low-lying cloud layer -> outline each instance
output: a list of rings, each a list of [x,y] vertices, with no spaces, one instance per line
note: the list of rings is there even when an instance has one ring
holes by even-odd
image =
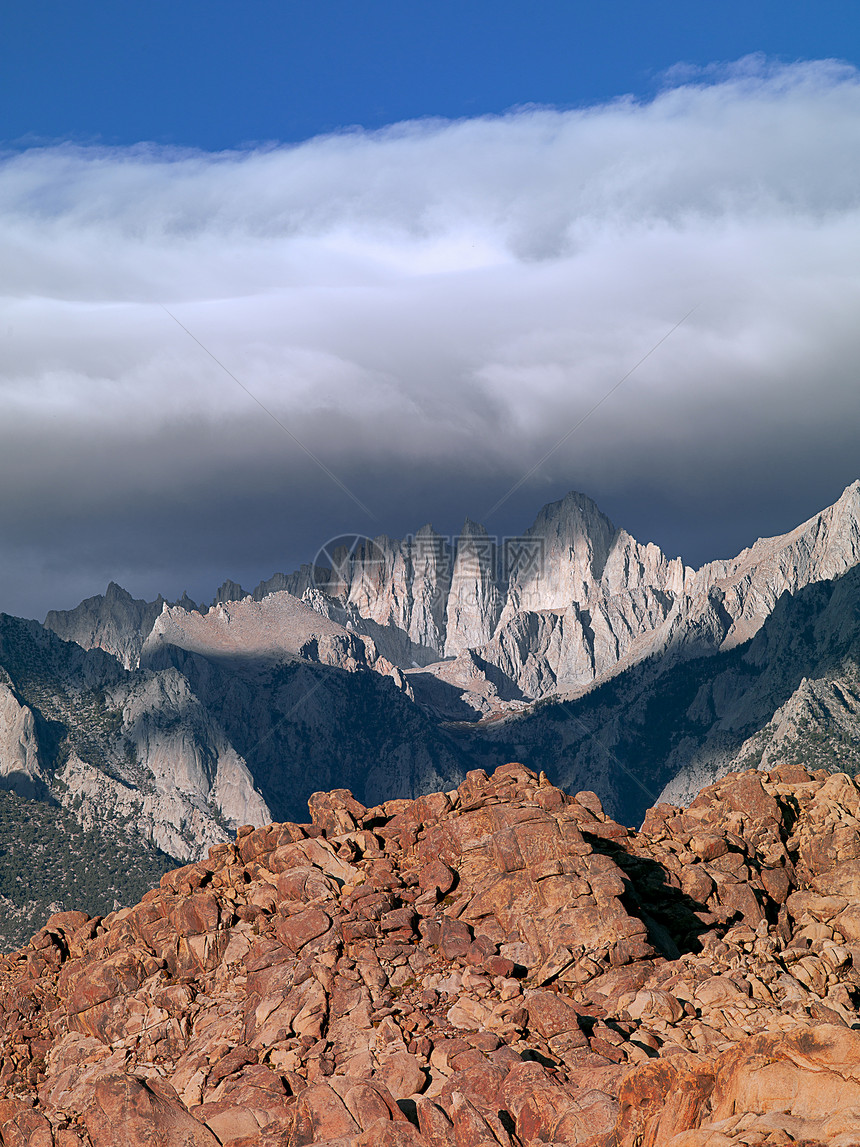
[[[627,100],[583,110],[521,109],[499,118],[415,122],[250,152],[219,154],[58,146],[8,155],[0,165],[0,483],[0,610],[36,615],[101,590],[111,576],[140,594],[206,594],[226,575],[252,581],[309,558],[326,538],[344,531],[404,533],[429,519],[452,531],[466,513],[479,519],[693,307],[693,313],[485,524],[502,534],[526,527],[541,504],[573,487],[589,493],[621,524],[695,563],[789,527],[833,498],[858,474],[860,257],[860,75],[829,61],[781,67],[750,59],[716,74],[688,77],[646,105]],[[271,417],[173,320],[172,315],[242,382]],[[334,472],[357,500],[348,498],[322,467]]]

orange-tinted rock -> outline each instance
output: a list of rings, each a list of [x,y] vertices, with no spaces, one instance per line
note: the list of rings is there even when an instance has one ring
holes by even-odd
[[[354,1147],[427,1147],[426,1143],[415,1128],[410,1123],[399,1123],[381,1122],[371,1126],[354,1140]]]
[[[192,1117],[176,1096],[164,1084],[141,1080],[127,1074],[111,1074],[102,1078],[95,1085],[91,1104],[82,1116],[93,1147],[217,1147],[218,1141],[211,1131]]]
[[[435,860],[422,867],[419,873],[419,887],[424,891],[434,889],[443,896],[449,892],[455,883],[456,877],[455,872],[440,860]]]
[[[65,911],[51,915],[44,925],[47,930],[60,931],[68,935],[72,935],[90,919],[87,913],[76,911]]]
[[[311,900],[336,894],[337,886],[334,882],[317,868],[309,866],[301,866],[283,871],[277,878],[277,894],[281,900]]]
[[[801,1029],[786,1036],[766,1035],[753,1037],[719,1059],[716,1068],[716,1080],[711,1106],[711,1120],[715,1122],[738,1110],[756,1113],[787,1109],[793,1115],[809,1122],[826,1121],[834,1112],[855,1110],[860,1119],[860,1033],[843,1027],[821,1025]]]
[[[713,1092],[714,1076],[708,1064],[695,1064],[690,1071],[673,1059],[654,1062],[639,1068],[624,1080],[619,1091],[619,1112],[615,1133],[619,1143],[637,1147],[663,1147],[675,1135],[698,1126],[703,1108]]]
[[[417,1058],[407,1052],[398,1052],[386,1059],[379,1071],[379,1075],[390,1092],[396,1099],[405,1098],[423,1090],[426,1082],[425,1072]]]
[[[702,793],[688,810],[662,805],[649,812],[639,833],[613,823],[591,793],[571,798],[517,764],[488,776],[476,769],[456,793],[394,801],[366,810],[343,790],[313,798],[311,825],[273,825],[246,831],[202,861],[171,874],[138,905],[92,921],[77,913],[56,914],[23,952],[0,958],[0,1142],[31,1147],[221,1143],[223,1147],[502,1147],[560,1143],[605,1147],[697,1147],[790,1142],[853,1147],[860,1141],[860,1034],[854,1031],[860,994],[860,787],[848,776],[791,771],[729,775]]]
[[[726,802],[728,807],[754,819],[768,818],[777,821],[781,820],[779,806],[773,796],[765,791],[759,776],[754,773],[747,773],[739,776],[727,791]]]
[[[50,1125],[43,1114],[33,1108],[31,1103],[17,1099],[1,1099],[0,1104],[0,1141],[7,1147],[53,1147]]]
[[[174,910],[173,919],[175,930],[181,936],[199,935],[216,929],[219,922],[219,906],[217,898],[209,893],[201,892],[182,899]]]
[[[555,1132],[560,1123],[576,1109],[576,1096],[570,1092],[543,1067],[535,1063],[526,1063],[512,1069],[505,1082],[503,1092],[505,1107],[515,1121],[518,1136],[524,1142],[535,1141],[549,1143],[556,1142]]]
[[[81,1012],[96,1005],[136,990],[146,975],[145,957],[133,949],[119,952],[101,961],[90,962],[81,967],[76,968],[69,978],[68,1009],[70,1014]]]
[[[358,827],[368,810],[345,789],[338,789],[328,792],[314,793],[309,799],[308,804],[313,824],[324,830],[329,837],[346,833]]]
[[[318,909],[308,909],[278,922],[276,932],[279,941],[292,951],[297,952],[306,944],[312,940],[325,934],[330,929],[331,919],[324,912]]]
[[[580,1031],[578,1014],[570,1002],[554,992],[543,991],[526,994],[525,1004],[528,1014],[530,1026],[534,1028],[545,1038],[550,1038],[563,1033],[575,1033],[579,1044],[584,1045],[588,1042]]]

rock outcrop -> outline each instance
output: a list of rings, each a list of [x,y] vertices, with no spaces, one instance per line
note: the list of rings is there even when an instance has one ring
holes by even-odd
[[[140,665],[146,667],[158,661],[158,652],[165,644],[213,658],[232,658],[282,661],[286,659],[299,658],[350,670],[370,668],[379,657],[371,639],[358,637],[343,626],[325,617],[286,591],[279,591],[257,602],[249,596],[237,602],[218,602],[206,613],[164,605],[141,650]]]
[[[46,616],[45,627],[64,640],[74,641],[86,649],[101,649],[113,655],[129,670],[137,665],[144,641],[166,602],[160,596],[153,602],[135,599],[123,588],[111,581],[104,595],[98,595],[84,600],[75,609],[66,611],[51,610]],[[174,606],[184,610],[197,609],[195,603],[185,594]]]
[[[340,561],[336,578],[317,584],[308,603],[330,616],[340,608],[356,632],[369,632],[384,655],[407,670],[414,662],[422,669],[437,657],[455,658],[445,674],[467,696],[474,678],[474,656],[521,697],[533,700],[557,693],[576,695],[630,666],[657,654],[677,660],[730,649],[754,636],[784,593],[842,575],[860,561],[860,482],[855,482],[829,507],[788,534],[759,541],[734,559],[709,563],[695,572],[678,558],[668,559],[656,545],[638,543],[626,530],[616,528],[587,496],[574,493],[544,507],[524,536],[498,543],[468,519],[453,549],[428,526],[401,543],[381,536]],[[474,715],[484,715],[486,703],[477,700]]]
[[[34,716],[31,710],[19,700],[8,676],[0,669],[0,786],[30,798],[45,787],[45,777],[40,763]]]
[[[545,507],[522,537],[497,541],[468,519],[457,539],[442,539],[429,524],[401,542],[384,536],[330,547],[330,568],[309,565],[290,575],[276,574],[248,595],[238,583],[225,580],[207,612],[186,598],[176,604],[136,602],[116,585],[72,611],[49,613],[46,626],[87,648],[104,648],[129,667],[177,663],[168,646],[219,660],[306,661],[352,672],[368,669],[392,679],[398,689],[434,721],[478,724],[528,711],[531,703],[556,697],[568,703],[646,664],[649,679],[705,657],[718,658],[755,637],[784,600],[856,569],[860,560],[860,482],[854,482],[835,504],[787,534],[760,541],[734,559],[709,563],[696,571],[616,528],[587,496],[573,493]],[[721,745],[715,757],[708,744],[697,759],[670,751],[674,798],[693,793],[717,773],[738,763]],[[781,695],[754,717],[742,697],[731,720],[738,729],[746,705],[746,737],[756,737],[788,698]],[[568,785],[583,768],[598,777],[608,769],[587,750],[580,764],[557,775]],[[726,711],[725,696],[711,706]],[[633,693],[641,694],[634,674]]]
[[[659,797],[680,805],[727,771],[794,761],[854,774],[860,765],[860,483],[855,483],[830,507],[787,535],[761,541],[738,557],[694,571],[616,528],[589,499],[575,493],[544,508],[527,534],[500,547],[471,521],[455,543],[426,527],[402,542],[383,537],[331,548],[331,568],[309,567],[259,584],[252,595],[227,580],[207,611],[185,598],[177,604],[137,602],[116,585],[72,611],[48,615],[49,627],[77,642],[63,641],[35,623],[0,617],[0,788],[64,805],[87,831],[116,831],[181,860],[196,859],[242,822],[298,819],[311,792],[346,785],[368,806],[458,784],[469,769],[517,758],[570,791],[593,789],[616,820],[635,825]],[[36,918],[28,892],[27,920]]]
[[[235,841],[213,846],[208,859],[170,873],[137,905],[93,920],[78,911],[54,915],[25,948],[0,960],[0,1140],[43,1147],[136,1147],[149,1144],[237,1147],[542,1147],[710,1147],[776,1145],[851,1147],[860,1140],[860,792],[852,779],[791,766],[727,776],[685,810],[660,804],[636,833],[608,819],[593,792],[568,796],[522,766],[511,763],[491,775],[473,771],[456,790],[365,808],[346,789],[314,794],[310,823],[241,828]]]
[[[405,684],[378,672],[351,671],[347,665],[333,666],[285,654],[285,660],[270,656],[211,655],[163,642],[146,653],[151,672],[178,671],[215,726],[223,730],[230,744],[246,763],[276,820],[300,818],[312,791],[345,784],[369,804],[452,786],[460,781],[471,759],[467,748],[455,742],[410,696]],[[325,651],[322,639],[313,650],[316,659]]]
[[[482,528],[469,521],[454,548],[428,526],[403,542],[384,538],[332,549],[330,570],[315,567],[259,585],[252,596],[226,581],[211,609],[136,601],[117,587],[48,622],[78,643],[62,641],[34,623],[0,620],[0,662],[9,677],[0,682],[0,787],[60,801],[88,827],[125,823],[179,860],[194,859],[240,823],[298,818],[312,791],[344,784],[369,805],[457,784],[469,769],[519,758],[571,791],[588,786],[616,819],[635,825],[660,794],[680,805],[727,770],[794,759],[853,772],[860,766],[860,483],[853,484],[834,505],[790,533],[696,572],[614,527],[589,499],[575,493],[543,509],[532,529],[500,553]]]

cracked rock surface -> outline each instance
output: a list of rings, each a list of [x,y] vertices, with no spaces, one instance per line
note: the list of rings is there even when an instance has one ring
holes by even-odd
[[[492,774],[472,771],[458,789],[366,808],[344,789],[313,795],[309,823],[240,828],[236,841],[213,846],[207,859],[169,873],[138,905],[98,919],[71,911],[55,915],[24,949],[0,959],[0,1144],[35,1147],[501,1147],[722,1147],[729,1144],[852,1147],[860,1138],[860,789],[846,774],[809,773],[797,766],[728,775],[685,809],[658,804],[637,833],[608,819],[594,793],[567,795],[521,765],[509,764]]]

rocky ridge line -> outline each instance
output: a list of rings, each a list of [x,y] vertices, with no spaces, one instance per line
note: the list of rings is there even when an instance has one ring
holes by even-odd
[[[96,595],[83,601],[72,610],[50,610],[45,618],[45,627],[64,640],[75,641],[86,649],[103,649],[116,657],[127,670],[136,667],[145,638],[166,604],[173,604],[175,608],[190,611],[199,608],[185,593],[176,603],[167,603],[160,595],[153,603],[135,599],[116,583],[110,582],[104,595]]]
[[[686,811],[659,804],[636,833],[607,819],[593,793],[565,794],[519,764],[473,773],[455,790],[365,809],[345,789],[313,796],[310,823],[240,829],[236,842],[214,846],[208,859],[167,874],[139,905],[96,919],[72,911],[53,917],[24,949],[0,960],[0,1142],[44,1147],[310,1147],[547,1147],[709,1147],[779,1145],[853,1147],[860,1139],[860,789],[849,777],[785,766],[766,773],[734,774],[701,794]]]
[[[335,570],[306,566],[289,576],[277,574],[249,594],[229,579],[220,587],[209,613],[202,611],[210,640],[228,647],[229,629],[217,633],[225,605],[235,624],[246,613],[253,628],[260,616],[260,605],[275,596],[282,602],[269,608],[273,647],[295,654],[302,634],[323,622],[309,623],[294,599],[329,621],[323,650],[308,646],[308,659],[346,668],[368,667],[396,677],[405,673],[411,695],[444,718],[457,720],[506,713],[553,694],[574,696],[653,655],[668,655],[667,662],[733,648],[755,636],[783,593],[841,575],[860,561],[860,480],[846,487],[838,501],[786,534],[760,540],[735,558],[711,562],[696,571],[614,526],[589,497],[573,492],[546,507],[504,559],[482,526],[467,520],[455,547],[427,525],[403,541],[380,536],[347,553],[336,554]],[[88,648],[97,645],[111,651],[127,665],[135,664],[153,627],[185,636],[202,628],[186,598],[171,607],[136,601],[112,585],[104,598],[91,598],[73,611],[49,613],[45,625]]]

